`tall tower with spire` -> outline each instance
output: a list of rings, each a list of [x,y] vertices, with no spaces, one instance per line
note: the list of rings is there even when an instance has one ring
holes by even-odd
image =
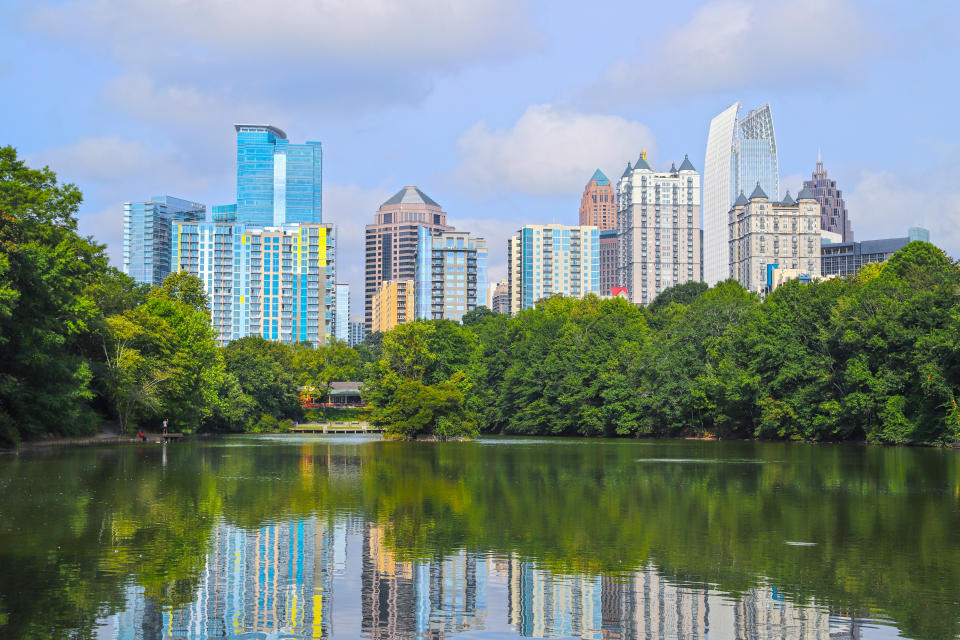
[[[821,216],[821,226],[823,230],[841,234],[843,242],[854,242],[854,236],[842,192],[837,187],[837,181],[829,179],[823,165],[821,152],[818,148],[818,160],[811,179],[804,181],[804,188],[809,189],[820,204]]]
[[[614,188],[607,176],[598,168],[585,187],[579,210],[579,226],[597,226],[601,231],[606,230],[617,229],[617,217],[615,193]]]

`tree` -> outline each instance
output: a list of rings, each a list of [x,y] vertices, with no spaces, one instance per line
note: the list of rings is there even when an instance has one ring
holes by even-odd
[[[73,184],[60,185],[51,169],[31,170],[20,160],[12,146],[0,149],[0,441],[10,444],[46,432],[74,434],[92,431],[96,420],[89,408],[91,368],[77,344],[90,329],[97,312],[94,303],[86,293],[86,288],[108,269],[103,247],[76,235],[76,212],[83,197]]]
[[[131,312],[107,318],[107,331],[103,332],[103,351],[105,358],[106,379],[110,395],[112,396],[119,421],[121,433],[126,433],[138,409],[155,410],[159,407],[159,387],[170,375],[156,354],[162,350],[157,348],[157,343],[167,341],[170,337],[162,335],[166,327],[146,314]]]
[[[373,365],[365,387],[371,423],[385,428],[387,432],[411,439],[425,434],[444,438],[476,435],[478,427],[477,415],[470,405],[469,398],[472,385],[466,370],[472,361],[472,352],[457,356],[455,350],[476,345],[476,337],[453,322],[416,321],[398,326],[383,337],[383,357]]]

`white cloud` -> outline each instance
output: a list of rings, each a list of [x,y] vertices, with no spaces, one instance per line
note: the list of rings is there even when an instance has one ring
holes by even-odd
[[[812,84],[849,79],[877,40],[877,35],[869,32],[864,18],[845,0],[714,0],[697,9],[686,23],[644,46],[640,59],[621,59],[610,65],[598,81],[584,93],[590,101],[633,102],[706,92],[770,86],[810,88]]]
[[[473,0],[465,3],[442,0],[289,0],[281,4],[271,0],[193,0],[71,0],[65,3],[45,2],[28,15],[27,22],[32,28],[61,40],[72,40],[112,55],[124,75],[131,76],[160,101],[156,106],[138,92],[135,80],[128,78],[107,89],[108,98],[137,112],[146,111],[152,121],[181,124],[223,106],[293,104],[297,108],[351,113],[362,107],[420,101],[431,90],[434,78],[440,73],[458,70],[468,65],[511,58],[529,49],[538,38],[532,32],[525,4],[506,0]]]
[[[600,168],[612,178],[617,178],[628,160],[632,162],[643,148],[653,155],[655,144],[654,136],[646,126],[617,116],[585,114],[548,105],[532,105],[526,110],[510,129],[492,131],[483,120],[469,128],[458,140],[460,163],[455,172],[455,178],[470,190],[479,193],[492,189],[542,195],[572,195],[582,190],[596,168]]]
[[[906,236],[909,226],[920,226],[930,230],[931,242],[955,257],[960,257],[960,163],[919,175],[907,175],[903,173],[863,171],[856,185],[845,197],[856,240],[863,240]],[[938,175],[936,185],[931,184],[930,175]]]
[[[33,12],[32,23],[55,33],[111,43],[121,55],[142,61],[145,57],[166,56],[187,60],[217,51],[242,58],[255,57],[296,64],[301,55],[309,65],[330,65],[345,69],[401,69],[412,65],[446,69],[480,57],[495,56],[529,47],[528,22],[523,4],[508,0],[473,0],[469,2],[450,2],[446,0],[407,0],[398,3],[385,0],[288,0],[280,4],[272,0],[193,0],[75,0],[65,3],[47,3]]]
[[[107,179],[137,175],[147,170],[151,164],[150,152],[143,143],[116,136],[105,136],[101,137],[85,137],[71,144],[28,155],[29,163],[48,165],[56,172],[72,179]]]

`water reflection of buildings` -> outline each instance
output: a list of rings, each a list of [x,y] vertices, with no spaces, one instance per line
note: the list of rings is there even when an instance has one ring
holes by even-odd
[[[678,638],[686,639],[729,638],[739,640],[858,640],[861,636],[856,619],[830,615],[827,610],[811,603],[807,606],[787,601],[774,587],[752,589],[737,600],[724,596],[703,586],[679,585],[664,578],[652,567],[621,577],[557,576],[536,567],[530,562],[512,558],[508,567],[508,622],[521,636],[543,638],[577,638],[611,640]]]
[[[372,640],[416,637],[443,638],[450,634],[484,628],[487,568],[486,559],[462,550],[442,560],[418,561],[402,561],[385,545],[383,528],[371,523],[363,532],[363,559],[361,579],[362,601],[361,631]]]
[[[186,639],[220,637],[256,632],[317,638],[328,637],[331,631],[328,613],[332,606],[333,548],[334,530],[320,519],[312,517],[279,524],[272,524],[250,531],[223,524],[215,529],[205,565],[192,603],[184,609],[163,614],[163,636]]]

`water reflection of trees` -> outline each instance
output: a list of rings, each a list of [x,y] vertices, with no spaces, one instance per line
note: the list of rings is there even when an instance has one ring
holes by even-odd
[[[805,629],[823,629],[829,618],[800,618],[828,611],[869,611],[891,617],[905,635],[921,638],[955,637],[959,630],[953,603],[960,597],[956,460],[935,451],[733,443],[659,443],[655,449],[630,443],[489,445],[384,442],[353,446],[226,447],[201,445],[172,450],[165,467],[158,449],[92,450],[10,460],[0,467],[0,482],[6,489],[0,523],[0,604],[9,637],[90,636],[97,618],[128,609],[138,597],[153,611],[182,612],[195,608],[213,557],[222,559],[223,579],[240,546],[274,526],[278,548],[300,537],[284,528],[299,522],[314,530],[302,538],[307,547],[324,538],[315,528],[353,517],[364,524],[364,617],[367,633],[384,626],[378,612],[389,612],[390,594],[430,605],[413,626],[451,632],[482,625],[482,576],[500,574],[511,590],[511,623],[515,629],[576,629],[582,635],[597,627],[604,637],[631,637],[631,626],[654,592],[687,615],[661,624],[697,630],[696,612],[710,604],[706,583],[738,598],[739,615],[729,625],[770,625],[769,610],[785,615]],[[466,595],[446,603],[438,594],[438,576],[461,575]],[[653,449],[661,460],[722,456],[725,461],[695,463],[637,460]],[[574,614],[551,603],[569,601],[597,603]],[[524,588],[543,597],[522,607]],[[814,542],[816,546],[788,546],[787,541]],[[760,458],[769,464],[734,461]]]

